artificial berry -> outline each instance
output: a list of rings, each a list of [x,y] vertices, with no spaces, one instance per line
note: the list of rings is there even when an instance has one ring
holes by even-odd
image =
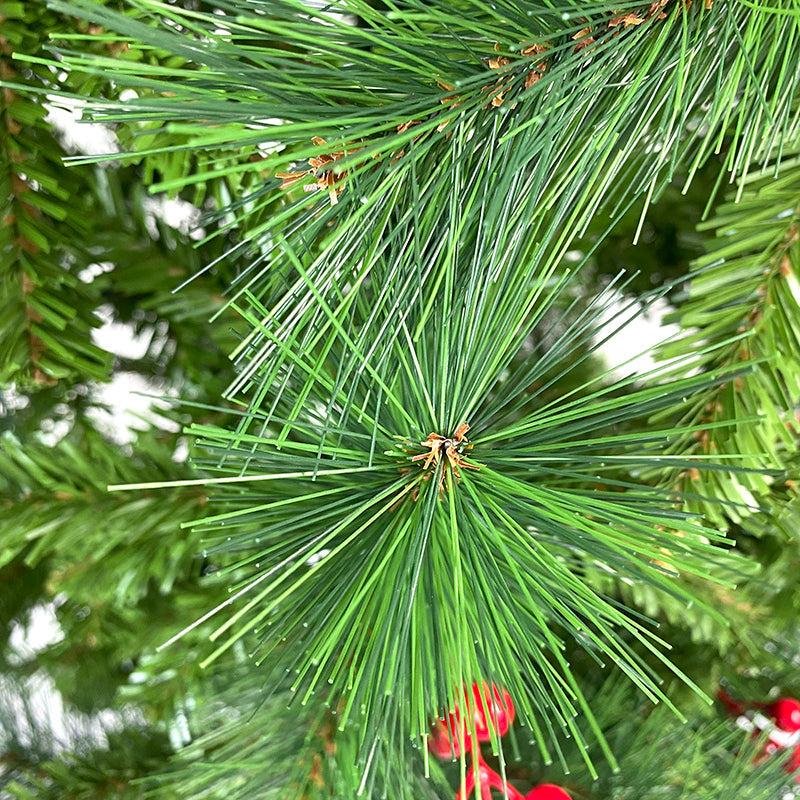
[[[534,788],[525,796],[525,800],[571,800],[570,795],[561,787],[551,784],[543,784]]]
[[[474,700],[473,711],[476,735],[479,741],[490,741],[492,728],[500,738],[505,735],[514,719],[515,709],[509,693],[503,688],[502,695],[496,686],[492,684],[490,693],[488,684],[484,683],[481,691],[477,684],[473,684],[472,691]],[[487,703],[489,706],[487,719],[486,707]],[[466,705],[469,709],[469,700]]]
[[[800,730],[800,702],[792,698],[781,698],[765,708],[766,713],[775,720],[775,724],[780,730],[792,733]]]
[[[737,700],[725,691],[724,689],[720,688],[717,693],[717,698],[724,704],[731,715],[739,715],[744,713],[745,709],[744,705],[741,701]]]
[[[465,689],[464,706],[472,716],[478,741],[490,741],[492,729],[498,737],[505,735],[514,719],[515,709],[509,693],[504,688],[501,692],[493,683],[491,687],[484,682],[481,689],[476,682],[472,686],[472,700]],[[461,753],[462,720],[460,707],[456,705],[454,712],[448,714],[446,718],[437,720],[434,724],[428,742],[429,749],[438,757],[443,759],[458,758]],[[471,734],[468,722],[463,732],[465,749],[471,749]]]
[[[437,720],[433,726],[428,741],[428,747],[433,754],[442,759],[456,759],[461,755],[460,738],[460,724],[455,714],[449,714],[446,720]],[[466,748],[469,749],[471,744],[471,737],[468,731],[465,735]]]

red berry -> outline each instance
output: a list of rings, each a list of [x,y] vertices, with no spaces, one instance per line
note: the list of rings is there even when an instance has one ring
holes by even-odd
[[[479,741],[491,741],[491,729],[496,731],[498,737],[506,734],[515,716],[515,709],[509,693],[505,690],[500,691],[493,683],[491,688],[484,682],[482,692],[476,683],[472,685],[471,699],[467,690],[464,691],[463,705],[474,720],[475,734]],[[453,712],[435,722],[428,740],[428,748],[439,758],[447,759],[458,758],[461,753],[462,724],[464,727],[464,747],[469,750],[471,746],[470,721],[462,722],[461,709],[457,704]]]
[[[525,796],[525,800],[572,800],[569,794],[561,787],[551,784],[543,784],[534,788]]]
[[[461,734],[460,727],[460,721],[457,710],[455,714],[449,714],[447,720],[437,720],[433,726],[428,741],[428,746],[432,753],[442,759],[454,759],[459,757],[461,753],[460,738]],[[470,734],[466,731],[465,735],[466,749],[470,749],[471,741]]]
[[[781,730],[789,733],[793,733],[800,730],[800,702],[792,698],[780,698],[765,709],[768,715],[774,719],[777,727]]]
[[[515,709],[509,693],[504,689],[501,694],[497,687],[492,683],[491,690],[485,682],[480,690],[476,682],[472,687],[473,701],[472,710],[475,726],[476,735],[479,741],[488,741],[492,738],[490,731],[494,729],[498,737],[505,736],[515,716]],[[487,704],[488,706],[488,720],[487,717]],[[466,704],[469,708],[469,700]]]
[[[724,689],[720,688],[717,693],[717,697],[726,707],[730,714],[737,716],[743,713],[745,709],[743,703],[730,695]]]
[[[454,759],[459,757],[461,753],[461,737],[464,736],[464,749],[468,751],[471,749],[471,735],[468,729],[462,729],[463,725],[458,707],[456,707],[454,712],[448,714],[446,718],[437,720],[433,725],[428,743],[429,749],[437,756],[444,759]]]

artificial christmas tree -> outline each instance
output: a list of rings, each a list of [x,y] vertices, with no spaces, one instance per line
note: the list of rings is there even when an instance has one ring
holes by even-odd
[[[761,757],[765,742],[710,705],[720,681],[768,706],[800,692],[800,549],[796,444],[800,390],[800,13],[792,2],[379,1],[205,0],[0,0],[3,324],[0,561],[4,623],[2,781],[11,797],[285,798],[482,798],[775,800],[796,785],[783,759]],[[135,377],[172,406],[122,443],[101,425],[101,381]],[[70,156],[44,116],[49,105],[72,107],[116,136],[118,153]],[[34,707],[31,676],[45,677],[70,710],[117,712],[88,736],[66,738]],[[173,229],[155,213],[146,193],[178,199],[201,214],[191,232]],[[31,653],[18,644],[31,614],[49,610],[58,619],[57,639]],[[647,317],[675,325],[641,367],[630,363]],[[100,315],[144,338],[143,356],[115,355]],[[629,344],[622,364],[605,361],[620,338]]]

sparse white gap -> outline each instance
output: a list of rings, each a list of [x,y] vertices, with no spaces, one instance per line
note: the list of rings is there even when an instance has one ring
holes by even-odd
[[[169,402],[157,398],[165,396],[172,397],[177,396],[176,390],[163,381],[127,371],[117,371],[109,382],[92,384],[92,396],[101,406],[90,410],[87,415],[101,431],[112,440],[122,445],[131,443],[135,438],[136,432],[151,427],[176,432],[180,429],[175,422],[161,415],[158,410],[170,408]],[[99,347],[120,357],[134,360],[143,358],[147,353],[157,332],[154,326],[137,335],[132,325],[112,320],[112,308],[100,308],[98,316],[105,322],[91,333],[93,340]]]
[[[20,664],[33,659],[37,653],[52,645],[64,639],[64,633],[58,621],[56,612],[63,599],[57,597],[53,602],[34,606],[29,612],[25,621],[13,621],[9,638],[9,645],[12,652],[9,655],[9,662]]]
[[[41,421],[38,434],[40,440],[46,445],[53,447],[68,434],[72,427],[73,423],[73,415],[69,414],[56,419],[50,418],[46,418]]]
[[[311,555],[305,562],[308,566],[314,566],[325,558],[330,554],[331,550],[329,549],[323,549]]]
[[[132,359],[140,359],[145,356],[152,341],[154,330],[151,328],[141,334],[137,335],[131,325],[115,321],[113,317],[113,308],[107,305],[98,309],[97,315],[103,322],[102,326],[92,331],[92,337],[95,344],[105,350],[123,358]]]
[[[108,734],[133,726],[145,726],[146,721],[142,713],[130,704],[119,710],[102,710],[93,714],[86,714],[66,708],[52,678],[40,669],[21,682],[0,674],[0,707],[3,719],[14,719],[13,729],[0,729],[0,752],[15,738],[22,746],[31,748],[52,757],[62,752],[88,747],[108,747]],[[37,653],[62,640],[64,635],[56,615],[57,607],[64,599],[58,597],[52,602],[35,606],[24,621],[13,624],[9,641],[9,662],[19,664],[33,661]]]
[[[793,786],[787,788],[781,798],[781,800],[797,800],[797,798],[800,798],[800,784],[796,784]]]
[[[148,231],[153,238],[159,237],[155,221],[161,220],[169,226],[196,241],[205,237],[206,233],[205,229],[198,226],[201,214],[201,210],[193,204],[179,198],[170,198],[163,194],[158,196],[145,198],[144,203]]]
[[[85,747],[108,747],[108,733],[120,731],[129,727],[146,725],[146,721],[141,712],[132,706],[127,706],[118,711],[104,710],[89,715],[65,708],[63,699],[50,676],[39,670],[21,683],[0,674],[0,706],[3,718],[14,720],[14,730],[0,729],[0,751],[16,738],[23,747],[44,751],[49,756],[53,757],[62,752],[71,751]]]
[[[15,384],[13,384],[7,388],[0,390],[0,417],[7,416],[30,406],[30,398],[17,392]]]
[[[136,432],[146,430],[153,427],[172,432],[179,432],[180,426],[172,420],[160,414],[158,410],[167,410],[171,404],[167,401],[159,399],[159,396],[177,397],[177,391],[165,383],[146,379],[138,373],[128,372],[117,372],[109,383],[94,385],[93,397],[104,406],[90,409],[87,414],[99,430],[110,439],[120,445],[130,444],[136,437]]]
[[[168,729],[169,738],[174,750],[177,751],[191,742],[192,739],[188,723],[187,715],[183,709],[179,708],[175,713],[170,722]]]
[[[595,337],[597,342],[604,337],[604,331],[620,325],[620,315],[625,314],[629,319],[623,328],[604,342],[599,351],[609,368],[618,373],[619,378],[635,373],[642,373],[652,369],[657,363],[653,357],[653,349],[660,343],[680,332],[680,326],[676,324],[663,324],[663,318],[671,309],[669,303],[663,298],[656,301],[643,312],[629,305],[630,301],[620,294],[617,300],[609,305],[602,316],[603,326]]]
[[[78,277],[83,283],[90,284],[98,277],[113,270],[114,266],[113,262],[98,262],[90,264],[78,273]]]
[[[110,127],[101,123],[81,122],[83,105],[80,101],[57,97],[49,97],[48,112],[44,120],[52,124],[60,136],[64,148],[71,152],[87,155],[107,155],[121,152],[118,139]]]
[[[260,143],[256,146],[258,153],[261,157],[265,158],[272,154],[280,152],[285,149],[286,145],[275,141],[266,141]],[[246,126],[251,129],[259,129],[263,126],[250,125]],[[275,121],[269,120],[270,124]]]
[[[186,463],[189,456],[189,445],[186,437],[180,437],[176,443],[172,456],[172,461],[175,463]]]

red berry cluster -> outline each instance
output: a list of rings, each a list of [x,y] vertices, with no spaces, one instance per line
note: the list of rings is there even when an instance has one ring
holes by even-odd
[[[735,716],[737,725],[752,732],[754,737],[761,737],[766,731],[768,737],[757,759],[759,763],[778,752],[789,753],[789,757],[783,766],[787,772],[793,772],[800,767],[800,702],[793,698],[781,698],[769,704],[737,700],[720,688],[717,697],[726,707],[731,715]],[[797,779],[800,784],[800,774]]]
[[[429,741],[429,747],[434,754],[441,758],[458,758],[462,752],[461,739],[463,734],[466,750],[472,750],[472,736],[470,724],[474,722],[474,732],[478,741],[483,742],[490,741],[492,729],[498,737],[505,735],[514,719],[515,709],[509,693],[504,689],[501,693],[493,683],[491,689],[484,683],[482,692],[477,684],[473,684],[471,700],[465,687],[464,692],[463,706],[471,720],[462,719],[461,704],[456,704],[454,709],[446,718],[435,723]]]
[[[479,743],[490,741],[493,732],[498,737],[505,735],[514,719],[515,711],[511,697],[505,689],[501,691],[494,685],[474,683],[471,692],[464,687],[463,703],[457,703],[452,712],[434,724],[428,743],[429,749],[441,759],[458,758],[464,749],[470,753],[472,763],[461,788],[456,796],[456,800],[468,800],[477,785],[480,791],[480,800],[491,800],[492,789],[506,793],[507,800],[571,800],[570,796],[560,787],[550,784],[541,784],[524,796],[491,768],[483,759]]]

